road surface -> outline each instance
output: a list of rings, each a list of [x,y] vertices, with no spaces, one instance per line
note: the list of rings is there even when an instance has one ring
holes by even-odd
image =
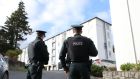
[[[43,74],[42,79],[66,79],[66,73],[65,75],[64,71],[43,71]],[[28,72],[16,71],[10,71],[9,73],[10,75],[9,76],[10,78],[8,79],[26,79],[26,73]],[[91,79],[103,79],[101,78],[97,78],[91,77]]]
[[[64,73],[64,71],[43,71],[43,74],[42,79],[66,79],[66,77]],[[11,71],[9,72],[10,76],[9,74],[9,79],[26,79],[26,73],[28,72],[15,71]]]

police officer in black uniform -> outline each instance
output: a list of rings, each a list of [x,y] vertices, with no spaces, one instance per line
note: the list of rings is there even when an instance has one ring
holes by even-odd
[[[37,36],[35,40],[29,44],[28,48],[28,52],[29,62],[30,63],[28,67],[27,78],[28,79],[42,79],[42,70],[44,66],[44,64],[48,64],[49,57],[49,53],[48,52],[47,47],[44,42],[43,39],[45,36],[46,31],[45,33],[45,31],[37,30],[36,33],[37,31]]]
[[[63,45],[60,52],[59,58],[61,62],[62,66],[63,67],[65,72],[68,73],[68,79],[90,79],[89,62],[89,56],[95,56],[93,57],[97,56],[98,52],[92,40],[86,37],[81,35],[82,31],[82,27],[84,26],[80,25],[72,25],[73,29],[74,34],[75,33],[74,37],[70,37],[64,41]],[[69,68],[67,65],[66,60],[66,58],[65,60],[66,56],[69,57],[71,63]]]

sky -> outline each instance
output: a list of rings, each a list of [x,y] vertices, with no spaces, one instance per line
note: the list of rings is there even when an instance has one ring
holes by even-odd
[[[109,6],[109,0],[22,0],[24,3],[25,7],[25,11],[29,14],[27,15],[29,23],[29,24],[33,30],[34,31],[38,30],[42,30],[47,31],[46,38],[46,39],[51,37],[68,29],[72,27],[69,27],[74,24],[80,24],[92,18],[97,17],[98,17],[110,23],[111,23],[110,9]],[[13,12],[18,8],[18,4],[21,0],[6,0],[0,0],[0,26],[3,26],[5,21],[6,21],[7,16],[10,16],[12,12]],[[26,36],[27,40],[23,42],[19,42],[21,43],[21,48],[23,48],[27,46],[29,42],[33,41],[35,38],[35,34],[31,35]]]

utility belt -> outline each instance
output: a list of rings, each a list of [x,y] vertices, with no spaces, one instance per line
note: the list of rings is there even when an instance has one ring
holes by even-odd
[[[86,60],[84,61],[71,61],[71,63],[89,63],[90,60]]]
[[[29,63],[30,64],[25,64],[25,66],[26,70],[28,67],[32,65],[37,66],[42,66],[42,68],[44,64],[42,62],[35,60],[31,60],[30,58]]]
[[[66,63],[67,67],[70,67],[70,64],[78,63],[82,63],[85,64],[83,63],[87,64],[87,66],[89,70],[89,72],[91,72],[92,60],[87,60],[89,61],[71,61],[68,63]]]
[[[80,61],[70,60],[66,60],[66,64],[75,63],[92,63],[92,60]]]
[[[29,63],[32,64],[39,64],[37,65],[43,64],[43,62],[33,59],[29,59]]]

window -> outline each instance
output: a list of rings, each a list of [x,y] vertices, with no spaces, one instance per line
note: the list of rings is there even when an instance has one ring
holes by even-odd
[[[65,31],[62,35],[62,43],[66,38],[66,33]]]
[[[115,54],[115,49],[114,45],[113,45],[112,49]]]
[[[52,56],[52,64],[55,64],[55,58],[56,57]]]
[[[52,42],[55,42],[56,41],[54,36],[52,39]]]
[[[110,30],[110,26],[107,24],[105,24],[106,30]]]
[[[109,50],[109,55],[111,58],[111,52]]]
[[[52,52],[52,56],[55,56],[55,49],[53,49]]]
[[[55,48],[56,45],[54,41],[52,44],[52,49],[56,49]]]
[[[108,30],[107,34],[107,38],[110,39],[110,32]]]
[[[110,41],[108,41],[108,42],[108,46],[110,49],[111,45]]]

